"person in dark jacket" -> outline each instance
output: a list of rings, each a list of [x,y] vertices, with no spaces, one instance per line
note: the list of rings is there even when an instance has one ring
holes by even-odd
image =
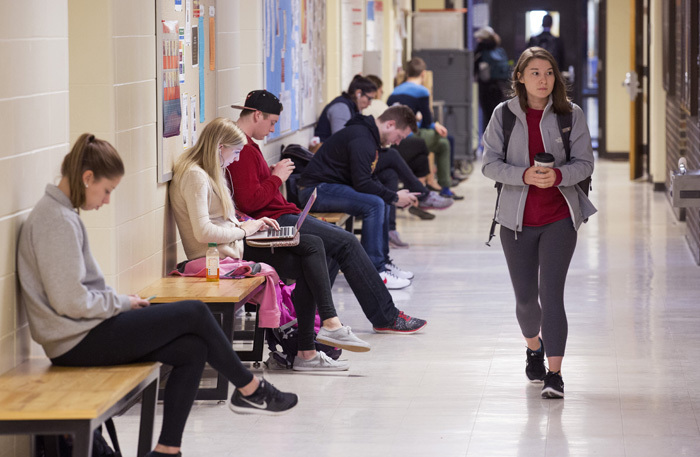
[[[531,37],[528,42],[528,48],[533,47],[540,47],[546,50],[552,54],[556,61],[560,71],[566,71],[567,67],[566,66],[564,48],[560,37],[554,36],[551,32],[553,24],[553,18],[550,14],[546,14],[543,18],[542,23],[542,32],[539,34]]]
[[[474,56],[474,69],[478,82],[478,95],[483,117],[483,131],[489,123],[493,112],[498,104],[508,99],[510,92],[510,70],[506,53],[500,45],[500,38],[491,27],[487,26],[477,31],[474,35],[478,42]]]
[[[314,131],[314,135],[318,137],[320,142],[324,142],[333,134],[344,127],[347,122],[364,109],[368,107],[376,96],[378,90],[376,85],[370,80],[358,74],[353,79],[348,87],[348,91],[343,93],[331,101],[323,110],[320,116]]]
[[[398,143],[416,129],[416,120],[412,110],[404,105],[388,108],[379,118],[359,114],[349,121],[346,127],[327,139],[306,167],[298,182],[300,201],[305,204],[314,188],[318,188],[318,197],[313,209],[317,211],[343,212],[363,218],[361,242],[372,262],[385,280],[390,280],[392,275],[402,275],[398,279],[410,280],[413,275],[396,267],[389,258],[388,229],[389,205],[394,204],[399,207],[404,207],[416,202],[416,195],[405,189],[397,192],[386,188],[374,174],[382,145]]]

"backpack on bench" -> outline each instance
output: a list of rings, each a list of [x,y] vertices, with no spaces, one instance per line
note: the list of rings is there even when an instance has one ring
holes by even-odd
[[[557,122],[565,150],[567,163],[571,160],[571,151],[570,136],[572,125],[572,111],[562,115],[557,114]],[[516,121],[516,116],[505,103],[502,110],[503,144],[504,159],[502,160],[506,163],[508,146],[509,140]],[[485,245],[490,246],[490,241],[495,235],[495,227],[497,223],[495,219],[503,184],[497,181],[494,186],[497,190],[497,196],[496,205],[489,234],[489,238]],[[590,176],[577,183],[587,197],[592,187],[592,177]]]

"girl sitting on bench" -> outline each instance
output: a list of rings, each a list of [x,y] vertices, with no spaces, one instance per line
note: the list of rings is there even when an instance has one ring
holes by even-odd
[[[59,185],[46,185],[45,194],[30,213],[20,233],[17,259],[22,301],[26,309],[31,335],[42,347],[55,366],[98,366],[157,361],[174,366],[165,388],[162,429],[157,446],[146,456],[179,455],[183,430],[198,389],[205,362],[222,373],[236,388],[228,405],[237,413],[277,415],[287,412],[297,404],[297,394],[281,392],[268,382],[254,376],[242,363],[206,305],[199,301],[184,301],[163,305],[153,305],[136,295],[117,294],[106,282],[90,250],[86,230],[78,211],[96,210],[110,202],[110,197],[124,174],[123,162],[112,145],[89,134],[82,134],[63,161]]]

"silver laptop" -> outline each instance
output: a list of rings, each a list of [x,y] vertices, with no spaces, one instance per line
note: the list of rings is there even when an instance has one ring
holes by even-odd
[[[283,226],[278,230],[269,228],[258,232],[245,238],[248,240],[282,240],[294,238],[294,237],[301,227],[316,199],[317,193],[315,188],[294,226]]]

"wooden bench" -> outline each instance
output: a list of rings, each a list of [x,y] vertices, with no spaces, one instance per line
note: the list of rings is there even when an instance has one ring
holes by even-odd
[[[345,228],[348,232],[353,233],[354,218],[350,215],[346,213],[338,212],[329,212],[325,213],[321,212],[311,212],[310,215],[315,217],[320,220],[321,220],[337,225],[337,226]]]
[[[219,321],[226,336],[233,345],[234,338],[234,317],[235,311],[247,303],[253,295],[264,287],[265,277],[260,276],[237,279],[222,279],[218,282],[207,282],[205,278],[172,276],[160,279],[138,293],[141,297],[157,296],[151,300],[151,304],[162,304],[185,300],[199,300],[205,303],[214,315],[219,317]],[[255,330],[250,332],[237,332],[236,339],[253,340],[253,349],[249,351],[237,351],[241,360],[259,363],[262,359],[264,344],[264,329],[258,329],[256,316]],[[226,400],[228,395],[228,381],[222,374],[217,374],[217,382],[214,388],[199,388],[197,396],[197,400]]]
[[[91,457],[93,431],[105,421],[121,411],[135,400],[143,392],[137,456],[142,456],[151,451],[160,363],[155,362],[103,367],[53,367],[48,359],[33,359],[0,376],[0,434],[41,434],[45,435],[74,434],[73,455],[79,457]]]

